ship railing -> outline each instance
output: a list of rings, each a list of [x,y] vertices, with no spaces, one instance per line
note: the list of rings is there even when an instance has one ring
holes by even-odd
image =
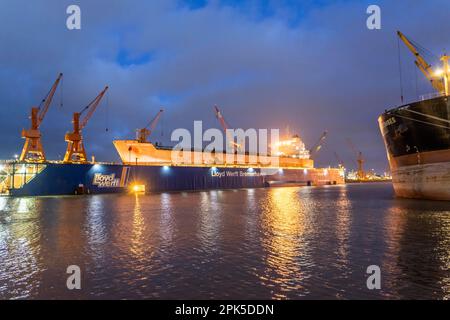
[[[419,96],[420,100],[422,101],[431,99],[439,97],[445,96],[445,93],[441,92],[435,92],[431,93],[425,94]]]

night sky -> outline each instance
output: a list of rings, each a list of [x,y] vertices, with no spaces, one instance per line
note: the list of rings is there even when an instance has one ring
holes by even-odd
[[[57,91],[49,113],[41,127],[44,145],[48,158],[55,159],[62,157],[65,151],[64,133],[71,128],[71,112],[79,111],[108,84],[111,89],[84,131],[85,144],[89,155],[95,154],[98,161],[119,160],[111,141],[117,138],[133,138],[135,129],[148,123],[162,105],[166,111],[151,138],[170,145],[170,132],[176,128],[191,128],[194,120],[204,120],[204,127],[219,127],[212,108],[215,103],[220,106],[227,121],[235,128],[290,128],[291,132],[298,132],[310,148],[325,129],[329,131],[328,139],[317,157],[318,165],[336,165],[335,150],[349,168],[356,167],[355,158],[345,139],[350,138],[366,157],[367,167],[382,171],[387,169],[386,155],[377,124],[377,116],[385,110],[400,105],[400,82],[396,30],[401,31],[438,55],[450,48],[450,0],[343,1],[322,0],[200,1],[167,0],[163,1],[61,1],[0,0],[0,120],[2,139],[0,159],[10,159],[22,149],[21,128],[29,126],[29,109],[45,96],[59,72],[64,72],[63,89]],[[433,90],[420,72],[415,70],[412,55],[401,44],[401,59],[405,100],[410,101]],[[71,4],[80,5],[82,14],[82,29],[69,31],[66,27],[66,7]],[[382,30],[367,30],[366,25],[368,4],[378,4],[382,11]]]

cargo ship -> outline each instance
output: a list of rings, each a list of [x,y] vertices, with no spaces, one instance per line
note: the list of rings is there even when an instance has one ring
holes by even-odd
[[[414,55],[416,59],[415,63],[428,79],[436,92],[430,96],[424,97],[420,100],[409,103],[384,112],[378,119],[379,125],[384,141],[391,170],[393,186],[397,197],[438,200],[450,200],[450,122],[449,79],[450,71],[448,62],[449,56],[445,55],[441,57],[442,67],[434,70],[424,59],[415,45],[399,31],[398,35]]]
[[[342,168],[314,168],[314,163],[300,138],[295,136],[280,142],[277,154],[259,155],[236,151],[221,154],[226,161],[217,161],[220,152],[213,152],[214,156],[201,150],[186,150],[184,160],[179,161],[173,158],[174,150],[170,147],[165,147],[149,142],[148,138],[161,115],[162,109],[145,128],[138,129],[136,139],[130,140],[114,140],[113,144],[121,159],[121,163],[109,163],[88,161],[81,131],[87,124],[109,87],[106,87],[85,107],[79,112],[73,114],[73,129],[65,135],[67,148],[63,161],[48,161],[42,146],[40,126],[49,108],[54,94],[62,75],[61,73],[40,105],[31,109],[31,128],[22,130],[22,136],[25,140],[21,155],[14,160],[0,162],[0,194],[12,196],[33,196],[87,194],[133,192],[151,192],[195,190],[250,188],[259,188],[277,185],[327,185],[344,183],[344,173]],[[217,115],[223,124],[225,123],[216,106]],[[203,159],[199,162],[192,160],[196,158]]]

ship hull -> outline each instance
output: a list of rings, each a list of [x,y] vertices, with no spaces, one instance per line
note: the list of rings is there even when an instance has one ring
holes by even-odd
[[[380,128],[384,141],[391,170],[393,185],[396,195],[400,197],[421,199],[440,200],[450,200],[450,103],[448,97],[440,97],[413,103],[387,111],[378,118]]]
[[[393,172],[393,184],[396,195],[400,197],[411,198],[437,200],[450,200],[450,162],[445,162],[441,163],[437,163],[416,165],[396,168]]]

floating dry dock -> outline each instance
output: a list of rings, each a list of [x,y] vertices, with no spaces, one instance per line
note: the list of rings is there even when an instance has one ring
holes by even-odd
[[[0,193],[15,196],[26,196],[80,194],[115,193],[134,191],[156,192],[167,191],[196,190],[242,188],[258,188],[279,185],[291,184],[300,185],[321,185],[340,184],[344,183],[344,175],[342,170],[334,168],[318,169],[313,167],[313,161],[309,159],[296,159],[288,164],[281,161],[279,167],[269,167],[229,164],[216,165],[212,163],[196,165],[191,165],[169,161],[168,156],[170,150],[162,148],[157,148],[150,143],[142,143],[135,140],[122,140],[113,142],[122,158],[122,164],[100,163],[65,163],[48,161],[43,163],[17,162],[6,162],[1,165],[0,176]],[[128,162],[127,157],[135,160]],[[152,161],[148,160],[152,157],[156,157]]]
[[[97,164],[67,164],[51,162],[45,163],[21,163],[15,162],[2,165],[1,178],[1,193],[5,195],[20,196],[59,195],[81,194],[116,193],[134,191],[158,192],[167,191],[245,188],[259,188],[274,185],[292,184],[297,185],[315,185],[338,184],[344,183],[343,176],[339,169],[286,169],[280,168],[274,173],[262,168],[205,167],[130,165],[95,163]]]

